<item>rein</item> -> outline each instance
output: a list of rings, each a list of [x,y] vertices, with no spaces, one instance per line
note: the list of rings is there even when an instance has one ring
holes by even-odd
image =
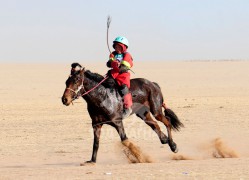
[[[91,92],[92,91],[105,81],[108,77],[107,75],[103,80],[102,80],[95,86],[89,90],[79,96],[83,96]],[[84,89],[85,91],[84,87],[82,87]],[[83,82],[82,85],[83,86]]]
[[[91,90],[86,91],[83,85],[83,81],[84,81],[82,78],[82,83],[78,88],[76,91],[70,88],[65,88],[75,93],[76,95],[74,99],[73,97],[73,100],[77,99],[81,96],[87,95],[89,93],[95,89],[101,84],[108,78],[108,75],[106,75],[103,80],[100,81],[97,85],[90,89]],[[84,94],[79,93],[79,91],[83,88],[86,92],[82,93]]]

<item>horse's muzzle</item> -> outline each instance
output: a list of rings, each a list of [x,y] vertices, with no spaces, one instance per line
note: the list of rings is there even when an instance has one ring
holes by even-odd
[[[71,102],[72,101],[67,100],[69,99],[64,96],[62,96],[62,102],[64,105],[69,106]]]

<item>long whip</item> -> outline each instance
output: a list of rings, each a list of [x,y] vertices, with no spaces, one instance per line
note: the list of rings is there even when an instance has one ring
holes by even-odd
[[[111,21],[111,19],[110,15],[108,15],[107,20],[107,44],[109,52],[111,53],[111,51],[109,45],[109,29]]]

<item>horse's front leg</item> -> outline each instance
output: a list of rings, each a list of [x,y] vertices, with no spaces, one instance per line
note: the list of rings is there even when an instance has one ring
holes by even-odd
[[[120,137],[122,142],[127,139],[128,139],[125,132],[122,120],[117,120],[119,121],[116,121],[112,124],[111,124],[117,131]]]
[[[85,163],[96,163],[97,154],[99,146],[99,142],[101,131],[102,125],[94,125],[93,128],[94,136],[93,149],[92,153],[92,157],[90,161],[86,161]],[[82,165],[84,165],[83,163]]]

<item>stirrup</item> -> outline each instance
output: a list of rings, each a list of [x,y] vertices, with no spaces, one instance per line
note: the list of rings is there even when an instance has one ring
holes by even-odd
[[[122,117],[124,119],[130,116],[132,112],[132,108],[127,108],[129,109],[124,109]]]

